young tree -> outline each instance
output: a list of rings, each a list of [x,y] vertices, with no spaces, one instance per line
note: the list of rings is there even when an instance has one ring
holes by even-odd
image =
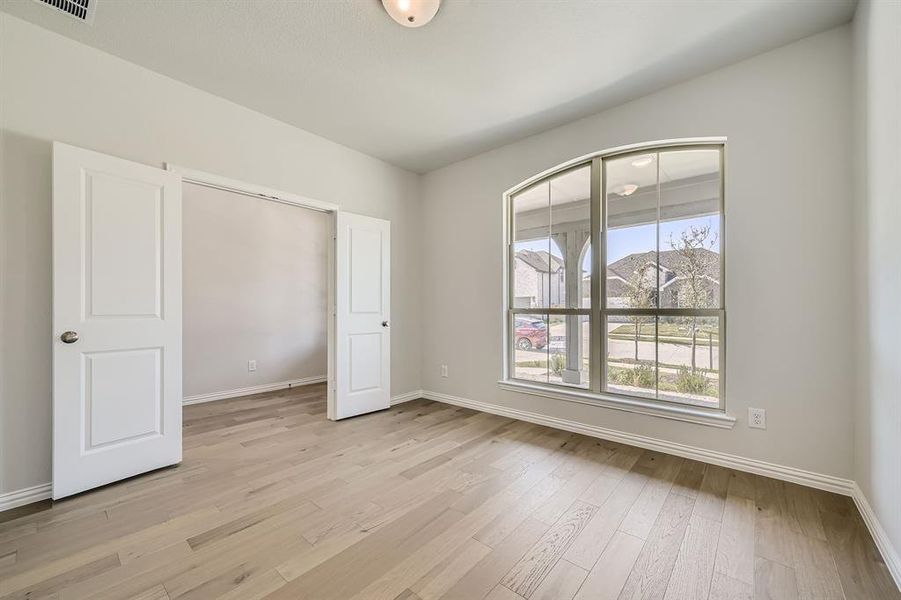
[[[717,238],[716,234],[709,225],[699,226],[694,225],[681,232],[679,239],[674,239],[671,234],[669,244],[678,256],[677,272],[681,280],[679,288],[679,308],[693,308],[698,309],[709,308],[712,302],[711,289],[709,282],[709,273],[717,270],[719,257],[713,250]],[[682,321],[689,329],[691,336],[691,374],[696,372],[696,358],[697,336],[699,329],[697,317],[683,317]]]
[[[644,259],[631,276],[628,282],[626,294],[626,299],[629,308],[636,308],[641,309],[652,308],[652,292],[656,290],[656,268],[650,259]],[[639,356],[639,341],[641,324],[647,322],[647,317],[642,315],[633,315],[628,318],[634,325],[634,338],[635,360],[638,364]]]

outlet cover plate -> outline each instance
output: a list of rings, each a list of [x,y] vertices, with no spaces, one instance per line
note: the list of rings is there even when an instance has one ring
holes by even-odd
[[[755,408],[748,408],[748,426],[751,428],[766,429],[766,413],[765,409]]]

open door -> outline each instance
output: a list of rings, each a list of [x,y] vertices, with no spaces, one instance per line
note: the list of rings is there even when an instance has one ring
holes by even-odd
[[[53,159],[53,498],[57,499],[144,472],[180,462],[182,454],[181,180],[178,174],[54,142]]]
[[[390,223],[384,220],[337,211],[335,225],[335,299],[333,365],[327,417],[334,420],[390,408]]]

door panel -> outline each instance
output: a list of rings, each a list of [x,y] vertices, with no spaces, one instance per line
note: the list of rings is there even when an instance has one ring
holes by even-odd
[[[161,348],[105,352],[85,354],[86,371],[83,375],[86,387],[84,395],[87,430],[84,435],[86,452],[116,443],[125,443],[141,438],[160,436],[162,432],[162,391]]]
[[[336,218],[336,295],[335,310],[334,389],[329,401],[328,416],[334,420],[389,408],[390,402],[390,222],[339,211]]]
[[[348,264],[350,271],[350,309],[353,314],[376,313],[382,313],[382,232],[378,230],[367,229],[351,226],[347,232],[351,255]]]
[[[382,341],[381,332],[373,333],[352,334],[348,336],[350,347],[350,382],[349,391],[355,393],[382,387],[381,351]]]
[[[85,207],[87,211],[83,253],[87,257],[86,268],[88,314],[94,317],[129,317],[144,316],[159,317],[162,298],[160,275],[162,243],[162,200],[160,187],[146,185],[141,182],[114,177],[107,174],[88,172],[86,176]]]
[[[53,162],[53,296],[54,329],[53,352],[53,498],[58,498],[181,461],[181,180],[173,173],[55,142]],[[77,332],[77,340],[65,344],[61,338],[64,332]]]

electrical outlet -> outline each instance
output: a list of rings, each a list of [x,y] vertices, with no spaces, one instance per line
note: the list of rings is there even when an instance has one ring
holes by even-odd
[[[249,360],[247,364],[248,371],[252,372],[257,370],[257,365],[256,360]]]
[[[748,408],[748,424],[750,428],[766,429],[766,413],[765,409],[755,408]]]
[[[441,377],[446,378],[448,377],[448,366],[446,365],[441,365],[440,369]]]

